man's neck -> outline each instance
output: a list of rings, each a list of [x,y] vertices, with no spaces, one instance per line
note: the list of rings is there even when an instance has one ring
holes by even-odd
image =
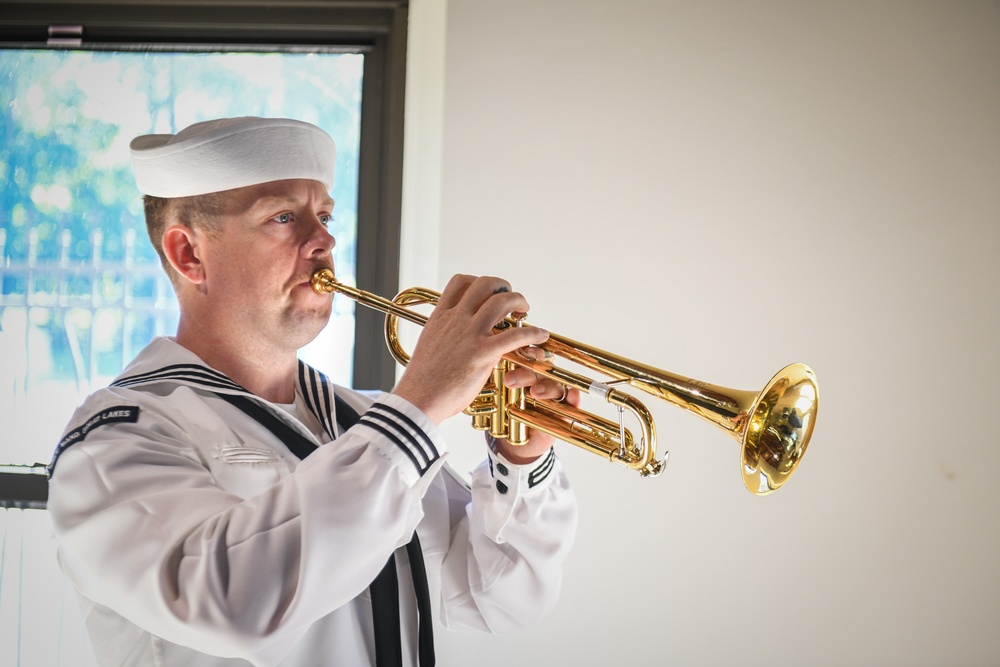
[[[293,403],[295,394],[295,380],[297,372],[297,356],[294,350],[278,350],[247,337],[215,336],[211,331],[191,327],[181,319],[175,339],[177,343],[194,353],[212,368],[221,372],[256,396],[275,403]]]

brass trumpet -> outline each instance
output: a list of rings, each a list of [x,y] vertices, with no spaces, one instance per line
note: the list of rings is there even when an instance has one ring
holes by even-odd
[[[642,477],[661,474],[667,458],[656,459],[656,432],[650,410],[633,396],[619,388],[623,385],[634,387],[687,410],[723,429],[742,444],[742,479],[752,495],[767,495],[783,485],[795,470],[805,452],[814,427],[818,402],[818,387],[814,373],[806,364],[790,364],[773,377],[760,392],[733,390],[680,376],[603,351],[553,333],[540,348],[573,363],[605,375],[603,382],[556,366],[551,361],[530,358],[519,351],[505,354],[475,401],[464,412],[472,417],[472,426],[517,445],[527,443],[527,428],[534,428],[639,472]],[[320,269],[311,277],[312,288],[319,294],[340,293],[365,306],[384,312],[386,340],[391,354],[400,364],[407,364],[410,356],[401,346],[398,333],[399,317],[423,327],[429,317],[411,308],[416,305],[437,303],[440,293],[419,287],[404,290],[392,300],[339,283],[331,269]],[[598,396],[617,408],[618,420],[613,421],[560,402],[533,399],[522,389],[504,388],[503,374],[517,365],[528,368],[567,387]],[[637,439],[623,423],[625,410],[634,415],[641,432]],[[523,324],[511,317],[495,326],[496,331]]]

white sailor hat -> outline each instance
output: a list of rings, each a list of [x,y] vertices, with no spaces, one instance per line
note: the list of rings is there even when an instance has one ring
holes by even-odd
[[[328,190],[332,188],[335,162],[335,144],[328,134],[314,125],[297,120],[241,117],[213,120],[194,124],[175,134],[153,134],[136,137],[130,144],[132,166],[138,188],[143,194],[166,198],[184,197],[205,194],[273,181],[289,179],[307,179],[322,182]]]

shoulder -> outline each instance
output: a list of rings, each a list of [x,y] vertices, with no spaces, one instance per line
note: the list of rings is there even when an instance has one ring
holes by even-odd
[[[111,386],[95,391],[73,412],[54,450],[48,469],[50,478],[54,475],[56,466],[61,456],[70,448],[108,441],[136,442],[147,439],[153,434],[158,434],[157,439],[167,443],[171,442],[186,443],[191,440],[184,435],[196,423],[201,430],[210,429],[219,418],[211,402],[218,399],[214,396],[185,385],[161,383],[135,387]]]

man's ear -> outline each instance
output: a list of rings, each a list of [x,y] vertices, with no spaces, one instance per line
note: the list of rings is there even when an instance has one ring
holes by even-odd
[[[176,223],[165,230],[162,239],[162,246],[165,257],[176,272],[188,281],[194,284],[201,284],[205,278],[204,266],[200,256],[199,236],[192,228]]]

